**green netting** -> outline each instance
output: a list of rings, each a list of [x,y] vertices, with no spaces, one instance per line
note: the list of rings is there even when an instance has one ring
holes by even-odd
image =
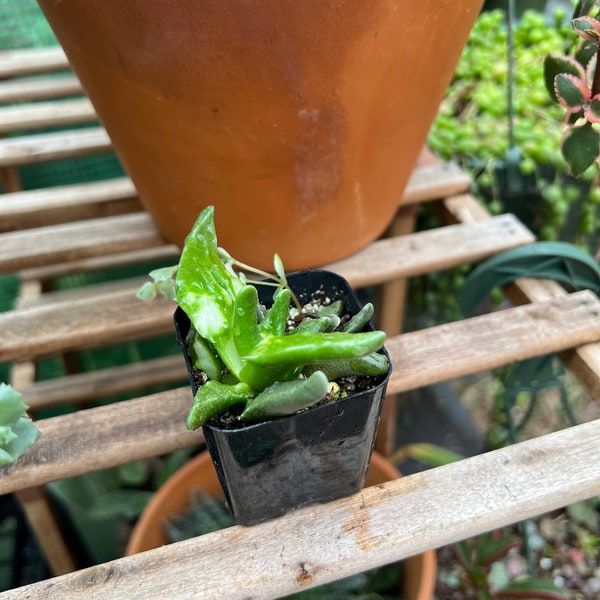
[[[23,49],[57,45],[58,43],[53,33],[35,0],[0,0],[0,49]]]

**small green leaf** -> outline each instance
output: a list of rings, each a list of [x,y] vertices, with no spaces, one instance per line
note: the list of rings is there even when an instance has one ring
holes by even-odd
[[[555,77],[555,92],[560,104],[570,112],[578,112],[582,107],[591,97],[591,92],[584,82],[580,78],[573,75],[560,73]]]
[[[600,22],[589,16],[581,16],[573,19],[572,24],[574,31],[584,40],[598,39],[600,35]]]
[[[562,144],[562,153],[573,175],[578,176],[582,174],[597,158],[599,153],[599,135],[589,123],[580,127],[572,127],[567,133]]]
[[[585,79],[585,72],[582,66],[574,58],[567,56],[562,56],[554,54],[549,54],[544,61],[544,79],[547,90],[550,96],[555,102],[559,101],[554,88],[555,77],[560,74],[570,74],[581,79]]]
[[[589,15],[589,14],[596,4],[598,0],[579,0],[574,10],[573,14],[573,18],[577,18],[582,16]]]
[[[224,412],[237,405],[245,403],[255,395],[252,389],[246,383],[240,383],[233,385],[229,385],[223,384],[217,381],[209,381],[199,387],[194,399],[194,403],[187,419],[187,426],[189,430],[194,430],[200,427],[211,418]]]
[[[326,376],[322,372],[318,371],[307,378],[284,382],[276,382],[262,392],[249,402],[241,416],[242,420],[249,422],[259,421],[272,417],[290,415],[302,409],[307,408],[324,398],[327,393],[329,382]]]

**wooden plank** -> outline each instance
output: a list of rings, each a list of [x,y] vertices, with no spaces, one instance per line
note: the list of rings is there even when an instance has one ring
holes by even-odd
[[[78,222],[7,233],[0,236],[0,273],[8,273],[27,268],[94,257],[101,255],[117,254],[128,251],[165,245],[164,241],[158,232],[150,216],[143,212]]]
[[[23,310],[0,313],[0,328],[2,335],[0,342],[0,361],[7,361],[26,357],[35,358],[88,348],[107,346],[134,339],[145,339],[173,331],[172,319],[175,305],[162,298],[149,302],[140,301],[135,295],[138,285],[121,289],[109,287],[109,291],[92,295],[89,289],[84,288],[80,297]]]
[[[22,230],[68,222],[128,213],[142,210],[135,187],[129,178],[122,177],[88,183],[60,186],[13,193],[3,196],[0,200],[0,232]]]
[[[25,101],[44,100],[84,94],[83,89],[79,80],[75,75],[65,75],[58,77],[54,76],[45,78],[37,77],[0,81],[0,103],[5,104]]]
[[[81,410],[62,416],[36,421],[42,435],[34,446],[13,463],[0,467],[0,495],[61,479],[122,464],[136,460],[164,454],[203,443],[202,432],[191,432],[186,429],[185,419],[192,403],[191,387],[187,386],[165,392],[91,409]]]
[[[4,50],[0,51],[0,79],[53,71],[64,70],[70,69],[70,65],[64,52],[60,46],[53,46],[44,48],[12,50]]]
[[[150,597],[181,600],[197,598],[200,584],[203,599],[271,599],[303,590],[465,539],[600,494],[600,463],[598,459],[600,420],[588,423],[471,458],[368,488],[355,495],[329,503],[296,510],[278,519],[250,527],[237,526],[3,593],[1,600],[59,598],[63,600],[121,598],[145,600]]]
[[[594,343],[559,353],[559,357],[565,365],[577,377],[592,399],[600,400],[600,344]],[[555,281],[529,278],[521,278],[505,287],[505,293],[514,302],[519,303],[543,301],[552,298],[564,297],[567,293],[564,288]],[[492,217],[471,195],[460,195],[445,200],[441,204],[445,211],[446,217],[453,222],[484,222]]]
[[[0,140],[0,167],[11,166],[20,166],[50,161],[107,153],[111,151],[111,142],[105,130],[100,127],[91,127],[86,129],[30,135],[8,138]]]
[[[80,348],[97,346],[121,340],[121,334],[129,339],[133,332],[150,335],[164,331],[170,316],[162,304],[146,304],[142,309],[135,295],[140,281],[135,280],[125,289],[115,290],[112,283],[106,294],[97,288],[62,293],[63,302],[56,302],[57,295],[48,296],[44,306],[0,314],[0,329],[4,332],[0,346],[0,360],[12,360],[24,357],[36,357]],[[395,277],[402,278],[429,271],[431,268],[442,269],[494,254],[502,249],[528,242],[530,234],[511,217],[499,217],[484,224],[460,225],[403,236],[394,240],[383,240],[348,259],[328,266],[332,270],[341,274],[355,287],[383,282]],[[44,259],[53,259],[53,246],[44,236],[36,237],[26,233],[13,235],[33,240],[37,246],[29,252],[41,253]],[[103,230],[107,237],[104,241],[108,249],[114,252],[118,236],[117,227],[108,227]],[[9,252],[14,251],[21,257],[30,246],[21,242],[19,250],[9,243],[5,245],[5,260],[10,260]],[[54,235],[58,233],[60,243],[71,243],[72,234],[60,233],[66,226],[47,228]],[[133,223],[122,229],[135,236],[141,228]],[[119,332],[109,325],[116,315],[121,315]],[[6,234],[0,238],[0,257],[4,257],[2,245],[14,234]],[[91,234],[81,236],[83,242],[93,242]],[[140,218],[148,216],[141,212]]]
[[[378,240],[366,248],[345,259],[331,263],[324,268],[340,273],[358,287],[376,284],[388,280],[400,277],[408,277],[425,272],[443,270],[456,265],[480,260],[502,251],[532,242],[535,238],[522,224],[511,215],[502,215],[485,222],[490,228],[480,228],[485,223],[450,226],[416,233],[409,236],[402,236]]]
[[[166,384],[186,383],[188,379],[187,371],[182,355],[179,354],[100,370],[35,382],[24,387],[17,387],[22,394],[24,403],[28,405],[31,412],[51,406],[90,401],[105,397],[109,395],[146,389],[150,386]]]
[[[40,102],[33,104],[0,107],[0,134],[5,133],[29,130],[62,127],[77,124],[96,122],[97,118],[95,111],[90,101],[86,98],[76,98],[78,99],[61,100],[50,102]]]
[[[387,391],[391,394],[492,368],[551,352],[558,351],[600,339],[600,300],[588,291],[582,291],[567,297],[533,305],[527,305],[394,337],[385,342],[395,367]],[[191,404],[190,387],[176,389],[103,407],[80,411],[63,416],[37,421],[42,434],[40,440],[20,458],[10,465],[0,467],[0,494],[116,465],[132,460],[150,457],[199,443],[201,438],[185,431],[185,418]]]
[[[39,279],[43,281],[52,278],[69,274],[88,273],[99,270],[117,268],[169,260],[174,264],[178,262],[181,251],[176,245],[164,245],[135,251],[125,252],[113,255],[103,256],[57,264],[24,270],[19,273],[20,280]]]
[[[431,165],[417,166],[412,174],[402,199],[401,205],[412,204],[453,196],[469,190],[471,186],[471,178],[457,166],[451,163],[440,163]]]

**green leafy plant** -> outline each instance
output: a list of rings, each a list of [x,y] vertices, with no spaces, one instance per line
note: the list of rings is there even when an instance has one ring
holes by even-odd
[[[152,274],[155,281],[141,289],[139,296],[149,299],[158,291],[175,300],[187,315],[193,326],[187,343],[195,366],[204,376],[187,421],[189,429],[196,429],[210,419],[240,405],[245,406],[239,419],[249,423],[297,412],[339,392],[339,386],[332,385],[337,378],[352,376],[380,376],[388,371],[388,359],[377,351],[386,339],[383,331],[362,331],[373,314],[373,304],[366,304],[359,313],[345,321],[341,303],[324,301],[315,306],[311,302],[302,307],[289,288],[281,261],[275,256],[275,274],[271,275],[238,262],[218,247],[214,223],[214,207],[207,207],[200,215],[185,243],[178,266]],[[265,278],[254,283],[274,285],[273,305],[268,309],[260,304],[256,287],[248,281],[245,271]]]
[[[596,0],[580,0],[576,6],[573,16],[572,25],[580,41],[575,46],[571,54],[563,55],[552,53],[545,58],[544,69],[546,85],[553,100],[561,105],[566,111],[565,131],[561,146],[562,153],[573,174],[577,176],[581,175],[596,162],[600,153],[600,135],[595,126],[600,122],[600,72],[597,68],[600,40],[600,22],[597,17],[600,2]]]
[[[597,243],[593,233],[596,229],[600,190],[598,186],[598,169],[595,163],[575,178],[561,151],[565,110],[548,92],[546,85],[548,78],[544,76],[544,61],[548,55],[558,56],[567,55],[578,39],[565,9],[556,9],[550,19],[535,11],[527,11],[509,27],[505,11],[498,10],[482,13],[476,23],[431,130],[428,146],[443,159],[457,161],[463,169],[471,175],[477,195],[493,213],[513,212],[544,241],[558,239],[587,244],[594,251]],[[508,41],[512,35],[512,49]]]
[[[4,383],[0,383],[0,465],[12,462],[18,458],[25,450],[36,442],[40,435],[39,431],[27,414],[27,406],[23,403],[21,394]]]

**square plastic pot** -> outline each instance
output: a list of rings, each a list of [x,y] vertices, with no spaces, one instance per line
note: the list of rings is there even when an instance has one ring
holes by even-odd
[[[374,387],[335,401],[317,406],[296,414],[250,425],[239,429],[223,429],[212,420],[203,426],[203,433],[229,507],[238,524],[252,525],[281,516],[290,510],[317,503],[327,502],[354,494],[363,488],[374,445],[387,384],[392,367],[379,379]],[[288,275],[288,282],[301,301],[310,299],[311,294],[321,288],[334,300],[343,299],[347,313],[353,314],[361,309],[361,304],[345,279],[329,271],[309,270]],[[185,341],[190,325],[189,318],[178,308],[175,314],[176,333],[185,356],[193,392],[196,387]],[[272,288],[258,287],[260,299],[268,307],[272,294]]]

